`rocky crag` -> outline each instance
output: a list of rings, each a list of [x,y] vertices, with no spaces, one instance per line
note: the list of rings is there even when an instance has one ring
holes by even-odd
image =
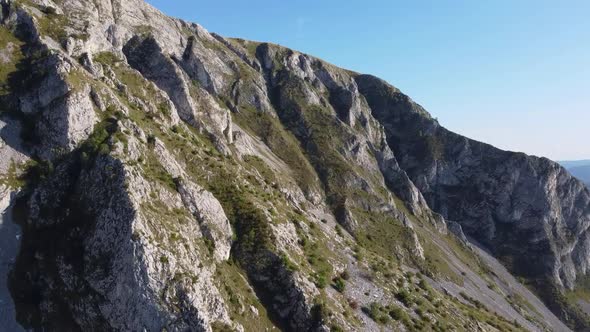
[[[407,96],[380,79],[341,69],[311,56],[276,45],[221,37],[196,24],[167,17],[142,1],[0,0],[0,165],[3,218],[2,237],[19,234],[20,249],[3,251],[1,272],[8,285],[1,298],[3,326],[60,331],[261,331],[265,330],[312,331],[394,330],[399,331],[560,331],[589,329],[586,276],[590,254],[590,192],[565,170],[549,160],[499,150],[449,132]]]

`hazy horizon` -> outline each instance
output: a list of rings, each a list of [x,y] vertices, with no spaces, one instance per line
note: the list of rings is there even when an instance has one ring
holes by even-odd
[[[587,127],[590,122],[590,44],[590,21],[584,16],[590,11],[590,2],[570,1],[567,7],[551,1],[499,1],[488,3],[465,1],[404,3],[381,0],[363,4],[331,1],[313,2],[279,3],[268,0],[257,0],[248,2],[230,1],[199,3],[183,0],[171,3],[163,0],[149,0],[151,4],[168,14],[201,24],[208,30],[225,36],[277,43],[318,57],[344,68],[381,77],[397,87],[427,109],[444,126],[453,131],[507,150],[519,151],[556,160],[590,159],[590,150],[585,146]]]

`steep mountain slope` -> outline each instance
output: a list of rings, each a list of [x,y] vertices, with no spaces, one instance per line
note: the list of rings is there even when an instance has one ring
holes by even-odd
[[[528,289],[519,283],[506,269],[526,279],[559,316],[578,331],[590,327],[577,303],[587,303],[571,291],[584,277],[589,258],[587,232],[590,192],[553,162],[497,150],[446,131],[408,97],[381,80],[334,67],[318,59],[275,45],[226,38],[210,33],[198,25],[167,17],[142,1],[1,0],[0,54],[1,162],[4,221],[19,224],[22,234],[18,256],[2,265],[12,295],[4,326],[20,326],[48,330],[145,330],[252,331],[277,329],[298,331],[359,330],[565,331],[569,329]]]
[[[584,184],[570,175],[566,170],[550,160],[500,150],[453,133],[443,128],[422,109],[399,92],[390,90],[386,83],[371,77],[361,76],[356,78],[360,89],[367,99],[376,118],[383,123],[391,146],[396,151],[400,164],[423,194],[431,208],[440,213],[447,219],[460,223],[467,234],[473,237],[490,249],[514,273],[530,280],[533,287],[540,291],[549,303],[554,295],[553,286],[573,289],[580,278],[586,276],[588,265],[588,227],[590,219],[590,193]]]

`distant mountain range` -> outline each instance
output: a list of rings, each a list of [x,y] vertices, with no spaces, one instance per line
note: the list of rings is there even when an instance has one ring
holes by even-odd
[[[578,161],[561,161],[560,164],[570,171],[570,173],[590,186],[590,160],[580,160]]]

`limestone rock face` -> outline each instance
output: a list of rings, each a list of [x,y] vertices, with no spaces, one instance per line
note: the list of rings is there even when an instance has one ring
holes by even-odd
[[[83,90],[78,92],[74,91],[70,91],[63,101],[59,101],[61,105],[52,107],[41,115],[42,120],[39,123],[37,129],[40,139],[44,141],[43,151],[51,151],[55,149],[63,148],[67,150],[72,150],[81,142],[87,138],[91,133],[94,125],[97,121],[97,117],[93,109],[93,105],[90,98],[90,90],[88,86],[84,86]]]
[[[211,193],[192,183],[179,184],[179,192],[186,207],[198,220],[203,230],[203,235],[213,242],[215,249],[215,257],[219,260],[227,260],[230,255],[230,251],[232,243],[232,231],[231,226],[226,216],[220,203]]]
[[[22,251],[27,258],[21,259],[12,274],[27,275],[27,280],[15,280],[15,288],[31,285],[43,290],[38,310],[51,309],[42,314],[48,326],[57,329],[79,326],[84,329],[96,329],[109,328],[125,330],[158,329],[166,325],[173,329],[199,328],[205,330],[213,319],[229,322],[226,309],[212,280],[213,269],[205,267],[198,268],[199,260],[195,248],[173,254],[148,242],[143,236],[152,236],[148,220],[138,209],[139,202],[133,201],[124,188],[127,173],[120,161],[109,157],[99,157],[90,169],[77,170],[74,163],[62,165],[56,172],[56,176],[45,185],[33,192],[29,201]],[[170,280],[175,277],[175,271],[198,275],[197,282],[190,284],[181,279],[170,288]],[[65,293],[74,294],[78,292],[80,296],[76,301],[60,302]],[[195,233],[198,227],[185,229],[185,236],[199,237]],[[23,262],[30,259],[40,261],[33,270]],[[83,219],[83,224],[71,229],[67,226]],[[58,234],[44,231],[49,228],[65,230]],[[43,245],[59,244],[50,253]],[[171,311],[171,305],[181,305],[181,312]]]
[[[51,103],[57,99],[61,98],[67,94],[69,90],[65,77],[71,71],[71,65],[65,59],[58,56],[50,56],[41,63],[40,62],[39,67],[47,68],[51,68],[51,71],[43,77],[40,82],[33,82],[38,84],[38,88],[27,91],[26,95],[20,99],[20,108],[23,113],[27,114],[36,112],[40,109],[46,108]]]
[[[590,269],[590,192],[579,182],[549,160],[499,150],[449,132],[400,91],[378,79],[339,68],[311,56],[276,45],[222,37],[196,24],[168,17],[141,0],[0,1],[0,63],[10,69],[7,77],[0,76],[0,186],[6,211],[22,229],[21,243],[10,272],[0,269],[8,283],[13,302],[17,318],[0,316],[0,326],[22,326],[25,330],[206,331],[309,331],[508,330],[553,331],[584,330],[590,326],[576,304],[560,301],[562,290],[575,288]],[[542,302],[508,272],[549,286],[550,292],[537,292]]]
[[[128,42],[123,50],[131,66],[139,70],[148,79],[155,82],[158,87],[168,93],[175,105],[179,111],[179,115],[186,121],[195,121],[194,116],[195,105],[190,96],[189,88],[185,79],[183,78],[182,73],[173,62],[162,53],[162,50],[155,39],[149,37],[142,41],[139,37],[135,37]]]
[[[574,287],[577,275],[586,275],[587,263],[582,257],[587,254],[585,241],[590,223],[590,193],[587,188],[556,163],[549,160],[500,150],[486,144],[474,141],[448,131],[442,127],[419,106],[395,89],[378,79],[362,75],[357,80],[375,116],[383,123],[391,145],[397,153],[397,158],[401,166],[420,190],[433,210],[460,224],[465,232],[486,245],[498,256],[510,256],[514,272],[532,277],[542,275],[549,277],[557,284],[570,288]],[[531,260],[531,256],[540,258]]]

